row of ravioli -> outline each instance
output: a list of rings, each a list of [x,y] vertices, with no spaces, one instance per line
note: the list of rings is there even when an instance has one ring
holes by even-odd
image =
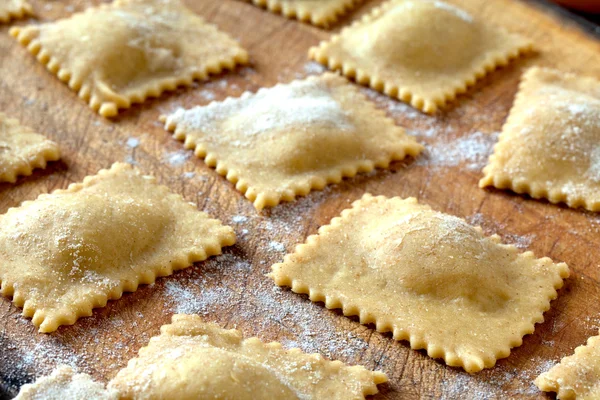
[[[474,372],[494,365],[497,358],[506,357],[540,321],[568,273],[566,265],[518,254],[514,248],[500,244],[496,237],[487,238],[460,219],[435,212],[410,200],[365,197],[272,269],[275,282],[352,315],[382,331],[392,331],[395,339],[409,340],[413,348],[426,348],[429,355]],[[144,187],[150,179],[118,163],[111,170],[11,210],[4,216],[6,249],[17,248],[7,266],[0,267],[2,289],[42,331],[53,331],[128,291],[219,252],[221,246],[233,244],[233,232],[177,199],[182,208],[169,209],[161,200],[165,190]],[[353,86],[337,75],[326,74],[182,111],[161,118],[167,129],[243,192],[260,209],[290,200],[326,185],[419,153],[423,147],[372,105]],[[109,116],[146,97],[247,61],[247,54],[222,33],[209,26],[175,0],[118,1],[51,24],[11,29],[12,34],[103,116]],[[524,39],[480,23],[469,14],[442,1],[390,1],[327,42],[311,50],[311,57],[357,81],[433,113],[484,74],[531,47]],[[600,85],[596,80],[534,67],[525,74],[516,100],[480,185],[491,185],[594,210],[599,210],[596,139],[600,133]],[[146,29],[154,23],[202,29],[218,43],[211,54],[192,54],[180,49],[182,62],[173,63],[173,53],[162,54],[142,40],[139,49],[161,68],[174,68],[173,78],[156,80],[149,65],[138,65],[137,87],[111,71],[102,71],[108,82],[92,82],[78,70],[80,60],[68,58],[85,52],[76,42],[68,55],[54,51],[52,35],[98,20],[110,23],[115,35],[126,37],[152,35],[154,41],[168,45],[172,39],[157,29]],[[450,31],[477,37],[476,54],[444,59],[456,61],[452,76],[441,76],[439,68],[430,74],[413,74],[435,66],[434,59],[410,52],[406,43],[380,39],[388,36],[415,38],[415,24],[395,22],[419,20],[419,15],[432,14]],[[44,298],[34,298],[35,284],[19,275],[17,264],[38,267],[42,277],[47,267],[80,278],[75,287],[65,278]],[[145,254],[143,244],[167,226],[184,236],[185,247],[162,242],[156,254]],[[458,326],[456,335],[435,336],[433,325],[441,316],[415,313],[429,303]],[[127,271],[102,271],[104,249],[135,249],[136,265],[118,255],[110,262],[127,267]],[[31,258],[31,247],[54,239],[60,235],[58,254],[44,252],[44,262]],[[188,219],[206,230],[188,238],[190,226],[180,216],[189,214]],[[110,214],[113,218],[96,231],[89,230],[89,223]],[[382,290],[395,294],[400,287],[401,296],[393,302],[381,304]],[[541,380],[543,390],[560,390],[558,383],[547,376]],[[529,274],[514,273],[498,284],[499,270],[529,270]],[[466,307],[474,312],[461,321],[453,307]],[[466,250],[468,255],[447,272],[449,261]],[[139,21],[135,24],[118,24],[122,12]],[[57,157],[46,152],[29,169]],[[126,237],[114,233],[112,225],[129,227]],[[448,52],[456,52],[452,37],[443,36]],[[423,248],[430,249],[431,263],[423,262]],[[515,294],[532,291],[536,294],[526,299]],[[382,58],[399,54],[407,59],[386,60]],[[373,42],[364,44],[364,33],[372,34]],[[411,329],[414,319],[424,321],[422,326]],[[118,80],[128,87],[128,93],[119,90]],[[356,248],[359,254],[349,255],[346,248]],[[343,243],[336,232],[355,244]],[[433,41],[440,34],[430,29]],[[332,260],[345,260],[334,268]],[[423,279],[422,268],[431,271]],[[389,215],[399,213],[391,224]],[[323,264],[335,269],[324,272]],[[6,126],[20,126],[13,120]]]
[[[360,100],[344,101],[345,95],[330,87],[315,88],[302,94],[297,82],[288,87],[279,87],[185,111],[180,110],[164,118],[168,129],[220,173],[227,176],[259,209],[293,199],[297,195],[374,167],[386,167],[389,161],[417,155],[421,146],[393,131],[401,150],[385,152],[368,142],[383,118],[377,113],[356,115]],[[176,87],[249,61],[248,53],[226,34],[208,24],[176,0],[123,0],[75,14],[69,18],[50,23],[13,28],[9,31],[55,74],[103,116],[113,116],[121,109]],[[311,58],[353,79],[426,112],[434,112],[463,92],[479,78],[533,47],[528,40],[479,20],[458,7],[439,1],[394,0],[386,3],[308,52]],[[600,153],[594,145],[600,128],[597,114],[600,91],[598,81],[591,77],[582,77],[555,70],[532,68],[523,78],[520,90],[480,184],[505,189],[594,211],[600,210]],[[278,127],[286,131],[293,124],[319,125],[320,130],[343,127],[344,136],[331,139],[318,134],[307,138],[333,147],[344,146],[345,159],[338,160],[311,153],[325,146],[297,142],[306,138],[295,132],[279,137],[279,141],[301,149],[292,160],[273,159],[267,167],[282,167],[288,172],[271,184],[261,181],[261,156],[271,156],[265,149],[274,139],[265,133]],[[304,19],[307,15],[334,15],[348,8],[352,2],[329,0],[315,7],[312,14],[309,5],[300,2],[297,9],[269,4],[275,10]],[[0,180],[14,181],[17,174],[26,174],[43,162],[30,149],[25,151],[18,166],[9,164],[0,174]],[[210,37],[211,48],[193,45],[193,37]],[[347,144],[350,139],[373,150],[364,154]],[[131,63],[109,62],[127,53]],[[222,130],[227,130],[227,141],[217,137]],[[422,21],[436,21],[424,30]],[[46,150],[46,157],[57,158],[55,148],[52,155]],[[311,156],[324,162],[301,160]],[[249,123],[253,124],[245,132],[240,126]],[[12,147],[18,149],[25,146],[16,142]],[[366,126],[373,118],[375,127]],[[31,166],[22,164],[32,158]],[[382,135],[384,143],[391,135]],[[310,104],[316,98],[320,103]]]
[[[358,316],[362,324],[373,324],[379,332],[391,332],[394,340],[408,340],[412,349],[425,349],[428,355],[472,373],[494,366],[497,359],[507,357],[513,347],[522,345],[522,336],[532,333],[569,274],[568,265],[545,258],[536,259],[532,252],[519,253],[517,247],[502,244],[498,235],[489,237],[460,218],[432,210],[416,200],[366,195],[286,256],[283,262],[273,265],[270,277],[277,285],[290,287],[294,292],[308,294],[310,300],[324,303],[327,308],[339,308],[346,316]],[[119,299],[124,291],[135,291],[139,284],[146,284],[221,252],[221,248],[235,243],[234,230],[211,218],[129,165],[118,163],[79,183],[11,209],[0,218],[0,251],[5,261],[0,265],[1,293],[11,298],[42,332],[51,332],[92,313],[92,308],[105,306],[108,300]],[[108,395],[120,398],[159,398],[166,393],[181,393],[181,398],[209,397],[216,393],[229,398],[249,398],[258,391],[264,399],[280,392],[284,398],[322,398],[323,393],[334,393],[333,398],[346,399],[377,393],[376,385],[386,381],[385,374],[322,359],[320,355],[306,355],[297,349],[283,350],[277,342],[263,346],[257,338],[248,339],[267,354],[257,355],[255,349],[239,349],[239,343],[232,345],[215,326],[208,328],[196,315],[175,318],[192,321],[179,340],[154,338],[109,385]],[[48,391],[81,389],[82,380],[99,389],[89,378],[61,368],[49,377],[23,389],[23,400]],[[551,372],[537,379],[540,385],[556,382]],[[218,330],[217,338],[206,343],[206,329]],[[561,374],[560,364],[553,372]]]

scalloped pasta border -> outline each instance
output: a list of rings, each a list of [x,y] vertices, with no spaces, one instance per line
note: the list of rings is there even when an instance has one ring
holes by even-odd
[[[533,50],[533,44],[499,26],[493,28],[506,35],[519,38],[523,43],[506,52],[488,51],[487,56],[480,66],[462,79],[457,78],[452,86],[444,90],[441,97],[434,97],[426,98],[400,85],[381,79],[376,75],[362,69],[354,63],[328,57],[327,50],[329,46],[342,40],[347,32],[359,26],[373,22],[396,4],[397,0],[389,0],[347,27],[339,33],[309,49],[308,57],[332,70],[339,71],[344,75],[362,85],[367,86],[390,97],[395,98],[410,105],[415,108],[429,114],[435,114],[441,108],[454,101],[457,96],[464,93],[479,80],[496,69],[507,65],[511,61]]]
[[[29,176],[33,174],[33,170],[38,168],[45,169],[48,162],[57,161],[60,159],[60,150],[57,144],[49,139],[30,128],[20,123],[17,119],[8,117],[5,113],[0,112],[0,124],[3,123],[10,126],[17,126],[28,133],[39,135],[45,139],[48,144],[32,158],[26,160],[22,160],[12,169],[0,173],[0,182],[16,183],[18,176]]]
[[[129,164],[116,162],[108,169],[101,169],[96,175],[86,176],[82,182],[71,183],[66,189],[58,189],[49,194],[42,194],[35,200],[25,201],[19,206],[10,208],[3,216],[16,212],[22,207],[30,204],[41,198],[51,197],[56,194],[66,194],[75,193],[93,185],[106,176],[115,175],[122,170],[134,170],[154,185],[156,189],[165,193],[166,199],[170,202],[182,202],[207,217],[206,223],[224,228],[218,232],[214,241],[206,243],[188,254],[181,254],[172,258],[168,265],[149,266],[147,271],[139,276],[136,280],[123,281],[106,293],[100,294],[63,308],[49,316],[43,312],[41,308],[37,308],[14,286],[19,283],[5,280],[0,276],[0,295],[12,298],[12,302],[18,307],[23,308],[22,316],[32,319],[32,323],[39,328],[39,333],[50,333],[56,331],[61,325],[72,325],[81,317],[91,316],[93,309],[105,307],[109,300],[119,300],[124,292],[135,292],[140,284],[150,284],[155,282],[158,277],[170,276],[175,271],[190,267],[193,263],[203,261],[212,256],[221,254],[222,248],[235,244],[235,236],[233,230],[216,219],[210,218],[206,213],[199,211],[184,199],[180,194],[172,193],[166,186],[157,184],[153,176],[143,175]]]
[[[575,399],[576,395],[573,390],[565,385],[561,384],[561,379],[560,375],[553,377],[551,377],[555,368],[561,366],[564,362],[576,360],[577,356],[590,352],[591,346],[600,346],[600,336],[596,335],[588,338],[586,344],[576,347],[573,354],[563,357],[560,362],[549,370],[541,374],[534,380],[534,384],[543,392],[556,392],[557,394],[556,399],[565,399],[570,398]]]
[[[445,349],[443,344],[438,344],[427,343],[422,333],[414,329],[399,327],[391,320],[384,318],[378,318],[368,311],[364,310],[349,300],[345,302],[340,299],[312,289],[308,285],[281,272],[281,268],[295,257],[305,254],[307,250],[315,250],[319,248],[321,236],[337,230],[343,221],[355,214],[362,212],[362,207],[373,202],[395,199],[412,204],[419,204],[415,197],[404,199],[397,197],[373,196],[367,193],[360,199],[353,202],[351,208],[343,210],[339,217],[334,217],[328,225],[323,225],[318,229],[318,233],[308,237],[305,243],[297,245],[294,251],[285,255],[283,262],[274,264],[271,271],[268,275],[276,285],[290,287],[293,292],[307,295],[312,302],[323,302],[328,309],[341,309],[345,316],[358,316],[361,324],[375,324],[377,332],[391,332],[394,339],[399,341],[404,340],[408,341],[412,349],[425,349],[429,357],[443,359],[448,366],[461,367],[469,373],[478,372],[485,368],[492,368],[498,359],[509,357],[511,348],[520,346],[524,335],[534,333],[535,325],[544,321],[543,314],[550,309],[550,301],[557,298],[557,290],[563,286],[563,280],[569,276],[569,267],[564,263],[555,263],[548,257],[536,258],[531,251],[522,253],[513,245],[502,244],[498,235],[488,236],[495,244],[507,250],[518,254],[518,258],[524,258],[531,262],[542,264],[550,263],[557,267],[558,277],[554,284],[553,290],[548,292],[548,300],[546,306],[537,314],[532,316],[530,320],[521,322],[518,326],[518,334],[513,335],[505,346],[500,346],[492,351],[486,358],[470,357],[460,357],[453,352]],[[481,227],[474,227],[481,233]]]
[[[310,9],[296,4],[292,2],[287,2],[279,0],[246,0],[257,6],[265,9],[273,13],[282,15],[289,19],[295,19],[301,22],[308,23],[318,27],[327,28],[336,23],[340,17],[349,12],[359,4],[366,0],[340,0],[338,5],[320,18],[316,15],[312,13]]]
[[[504,146],[510,147],[510,131],[514,126],[518,126],[516,122],[517,116],[526,101],[527,95],[525,91],[538,71],[557,73],[560,71],[554,69],[538,67],[532,67],[525,72],[522,76],[518,91],[515,97],[513,104],[494,149],[493,153],[489,156],[488,163],[481,172],[485,175],[479,180],[479,187],[483,188],[491,186],[501,190],[506,189],[510,190],[518,194],[526,194],[535,199],[545,199],[554,204],[564,203],[571,208],[583,208],[589,211],[595,212],[600,211],[600,201],[592,202],[583,196],[571,195],[562,189],[552,190],[549,185],[542,182],[528,182],[525,180],[513,180],[509,174],[502,172],[491,172],[496,163],[496,152]],[[576,74],[564,73],[560,74],[588,81],[592,84],[600,87],[600,81],[590,77],[584,77]]]
[[[240,346],[247,342],[261,346],[267,350],[273,349],[280,350],[293,355],[301,355],[312,358],[312,360],[324,364],[327,370],[338,371],[344,368],[351,370],[359,370],[363,372],[367,372],[371,375],[372,381],[372,385],[366,385],[361,388],[363,396],[373,395],[378,393],[377,385],[385,383],[389,380],[387,376],[384,372],[370,370],[361,365],[350,365],[338,360],[330,360],[318,353],[307,353],[298,348],[292,348],[288,349],[284,348],[280,342],[264,342],[256,336],[245,338],[240,330],[236,329],[225,329],[214,323],[210,322],[205,322],[199,315],[181,314],[173,314],[170,324],[162,325],[160,329],[160,335],[152,337],[149,341],[148,345],[142,347],[138,352],[138,357],[148,351],[150,343],[160,341],[161,337],[194,336],[200,336],[200,333],[187,334],[185,335],[179,334],[179,329],[184,329],[191,324],[197,325],[201,324],[198,330],[200,332],[213,331],[209,336],[213,336],[228,337],[228,341],[233,340],[236,345]],[[128,361],[127,367],[135,367],[135,357]],[[219,346],[210,345],[219,349]],[[248,357],[241,354],[240,357]],[[220,332],[213,332],[216,330]]]
[[[0,23],[7,23],[14,19],[19,19],[29,15],[33,15],[33,8],[28,2],[23,0],[19,9],[9,9],[3,10],[5,11],[0,10]]]
[[[260,211],[266,207],[273,207],[283,202],[291,202],[300,196],[304,196],[313,190],[321,190],[327,185],[340,183],[343,178],[352,178],[361,173],[369,173],[376,168],[387,169],[392,161],[403,161],[407,156],[416,157],[424,147],[417,142],[405,144],[401,152],[393,152],[376,160],[367,160],[359,161],[351,167],[342,167],[334,168],[326,175],[314,175],[307,184],[292,184],[287,190],[279,193],[261,191],[252,185],[244,176],[243,172],[231,169],[228,164],[215,153],[210,151],[205,143],[201,142],[200,137],[195,141],[189,136],[187,131],[168,116],[163,115],[158,119],[165,124],[166,131],[173,132],[175,139],[183,141],[186,149],[193,149],[196,156],[204,160],[209,167],[215,168],[217,173],[227,178],[247,199],[251,201],[256,209]],[[365,101],[364,107],[370,107],[373,118],[379,118],[391,128],[405,130],[386,115],[384,111],[375,107],[364,95],[361,99]],[[228,97],[221,102],[213,101],[205,107],[218,107],[220,104],[235,100],[243,100],[272,88],[260,88],[256,93],[246,92],[237,98]],[[305,79],[309,81],[319,80],[321,76],[311,76]],[[279,83],[273,87],[285,86],[290,83]],[[363,96],[358,91],[357,95]]]
[[[114,117],[122,110],[130,108],[134,104],[144,103],[149,98],[159,97],[163,92],[175,90],[179,87],[190,87],[194,81],[206,79],[210,74],[218,74],[226,70],[232,70],[238,65],[245,65],[249,63],[248,53],[238,44],[236,55],[218,60],[213,64],[207,65],[204,69],[173,78],[158,79],[153,85],[145,90],[141,90],[128,96],[123,96],[115,92],[116,97],[110,100],[104,99],[97,95],[92,93],[98,84],[92,79],[83,80],[78,77],[70,70],[62,65],[59,60],[52,56],[51,52],[43,48],[38,38],[41,31],[39,26],[15,27],[10,28],[9,33],[55,76],[64,83],[82,99],[87,102],[90,108],[105,118]],[[104,3],[97,7],[87,9],[77,14],[89,13],[99,9],[107,9],[118,8],[122,2],[117,0],[113,3]],[[229,37],[226,33],[222,32],[215,26],[198,17],[206,27]],[[35,28],[35,33],[31,38],[25,35],[24,28]]]

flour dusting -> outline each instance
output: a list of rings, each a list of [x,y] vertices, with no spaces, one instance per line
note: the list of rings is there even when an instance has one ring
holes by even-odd
[[[237,224],[244,223],[248,220],[248,217],[246,216],[240,215],[236,215],[232,217],[232,222]]]
[[[489,231],[489,234],[499,234],[502,238],[502,242],[506,244],[511,244],[521,250],[525,250],[529,248],[534,240],[538,237],[535,233],[530,233],[522,235],[511,233],[502,233],[506,228],[506,226],[495,221],[487,218],[481,213],[476,213],[465,218],[465,219],[470,225],[477,226]]]
[[[304,66],[304,72],[309,75],[318,75],[323,73],[327,70],[326,69],[322,64],[312,61],[305,63]]]
[[[126,144],[130,149],[134,149],[138,147],[140,143],[140,141],[139,139],[134,137],[131,137],[127,139]]]
[[[533,382],[538,375],[548,370],[557,363],[559,359],[546,359],[535,355],[529,362],[525,369],[516,368],[502,361],[491,370],[487,370],[475,375],[470,375],[465,372],[459,371],[452,373],[447,373],[443,380],[441,400],[450,400],[468,398],[482,400],[494,400],[500,398],[516,398],[516,396],[527,397],[539,395],[540,391]]]
[[[425,149],[424,154],[417,158],[416,165],[432,167],[452,167],[461,166],[470,171],[479,171],[486,165],[489,155],[492,153],[494,145],[497,141],[499,133],[486,134],[478,131],[451,141],[442,140],[433,144]]]
[[[173,304],[171,309],[174,313],[187,314],[197,314],[204,315],[215,312],[215,306],[233,296],[233,292],[230,289],[222,287],[205,289],[201,289],[201,294],[199,295],[196,290],[188,285],[185,285],[177,281],[169,281],[165,283],[166,295],[172,300]],[[201,280],[197,284],[201,287]]]
[[[78,373],[68,365],[61,365],[54,370],[49,376],[45,376],[39,379],[35,383],[22,387],[20,395],[25,398],[54,400],[71,399],[106,400],[118,400],[118,393],[113,390],[107,390],[104,384],[94,381],[89,375]]]
[[[282,243],[275,241],[270,241],[269,244],[269,249],[280,252],[285,252],[285,247]]]
[[[180,151],[171,152],[164,154],[163,159],[173,167],[179,167],[183,165],[189,158],[191,154],[191,152],[183,150],[178,150]]]
[[[254,94],[246,94],[240,98],[230,98],[220,103],[212,103],[208,106],[202,107],[196,107],[189,110],[178,109],[171,117],[176,121],[200,130],[207,135],[218,135],[223,128],[222,124],[229,119],[234,118],[236,126],[243,126],[245,135],[252,136],[261,135],[272,131],[294,127],[300,127],[304,130],[316,125],[329,126],[338,130],[347,130],[353,127],[348,116],[337,101],[332,97],[327,87],[324,83],[316,81],[295,81],[291,83],[261,90]]]
[[[590,161],[588,169],[586,175],[589,179],[597,183],[600,183],[600,145],[596,145],[596,147],[591,151],[590,156]]]

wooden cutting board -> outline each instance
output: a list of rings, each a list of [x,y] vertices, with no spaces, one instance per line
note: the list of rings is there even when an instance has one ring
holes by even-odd
[[[502,191],[479,189],[476,183],[513,101],[521,72],[533,65],[545,65],[600,78],[600,41],[579,25],[538,4],[509,0],[452,0],[469,11],[534,40],[538,53],[516,62],[482,80],[447,111],[435,117],[426,116],[401,103],[365,89],[365,93],[428,147],[418,159],[394,164],[390,171],[380,171],[351,179],[260,214],[231,185],[188,151],[157,123],[159,115],[181,107],[192,107],[322,71],[318,65],[307,61],[307,48],[330,36],[330,32],[272,14],[244,2],[232,0],[186,0],[190,8],[238,39],[250,53],[253,65],[168,94],[134,107],[110,121],[98,116],[8,35],[8,25],[0,26],[0,110],[19,119],[60,143],[64,159],[13,184],[0,184],[0,212],[55,189],[62,188],[118,161],[130,161],[205,211],[236,228],[238,244],[225,250],[224,254],[163,279],[94,311],[94,315],[49,335],[39,334],[8,300],[0,297],[0,392],[9,397],[16,394],[21,385],[51,371],[59,363],[71,364],[103,381],[110,379],[177,312],[196,313],[227,328],[239,327],[246,336],[256,336],[347,362],[385,371],[390,379],[376,399],[452,398],[545,398],[532,384],[533,379],[598,331],[600,324],[600,215],[574,210]],[[483,227],[486,233],[499,233],[504,241],[569,264],[572,273],[542,324],[506,359],[499,361],[496,367],[474,375],[449,367],[374,330],[291,291],[276,288],[264,274],[289,251],[366,192],[391,196],[414,197],[438,210],[457,215]],[[92,0],[37,1],[32,1],[39,21],[55,20],[98,3]],[[381,2],[368,1],[334,28],[334,32]]]

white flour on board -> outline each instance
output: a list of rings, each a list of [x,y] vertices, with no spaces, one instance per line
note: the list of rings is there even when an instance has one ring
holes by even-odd
[[[476,172],[482,170],[487,163],[489,156],[493,152],[493,147],[497,141],[499,133],[487,134],[477,131],[454,140],[440,140],[426,147],[424,151],[417,159],[415,164],[434,168],[463,166],[467,170]]]
[[[126,152],[124,160],[126,162],[133,165],[137,165],[136,154],[141,143],[141,139],[147,135],[145,133],[140,137],[129,137],[125,142],[125,150]]]
[[[183,165],[191,156],[192,152],[187,150],[180,150],[178,151],[165,153],[163,156],[163,160],[169,164],[174,167],[179,167]]]
[[[325,72],[327,70],[326,69],[322,64],[312,61],[305,63],[303,68],[305,73],[308,75],[319,75]]]
[[[537,234],[531,233],[521,235],[510,233],[503,233],[506,227],[505,226],[485,217],[482,213],[476,213],[466,217],[465,220],[470,224],[474,226],[479,226],[490,232],[487,233],[492,234],[496,233],[502,237],[502,242],[506,244],[511,244],[520,249],[520,250],[524,250],[528,249],[532,242],[537,238]]]
[[[188,172],[184,172],[182,175],[183,178],[186,179],[193,179],[196,175],[196,173],[192,171]]]
[[[140,140],[137,138],[133,137],[129,137],[126,142],[127,147],[131,149],[134,149],[138,147],[140,143]]]
[[[232,222],[236,224],[245,223],[248,219],[248,217],[241,215],[236,215],[232,217]]]
[[[286,248],[284,247],[286,246],[281,243],[276,241],[270,241],[269,244],[269,248],[272,250],[280,252],[285,252]]]
[[[530,361],[526,369],[517,369],[513,367],[508,363],[495,366],[493,370],[486,370],[479,374],[470,375],[465,372],[459,371],[455,376],[447,377],[442,382],[442,388],[440,400],[451,400],[465,398],[472,398],[480,400],[494,400],[500,398],[499,395],[503,398],[511,398],[517,395],[524,396],[533,396],[541,394],[539,390],[532,381],[540,374],[547,371],[559,361],[558,359],[554,360],[550,360],[537,357],[533,357]],[[480,377],[481,373],[487,375],[486,377]]]

